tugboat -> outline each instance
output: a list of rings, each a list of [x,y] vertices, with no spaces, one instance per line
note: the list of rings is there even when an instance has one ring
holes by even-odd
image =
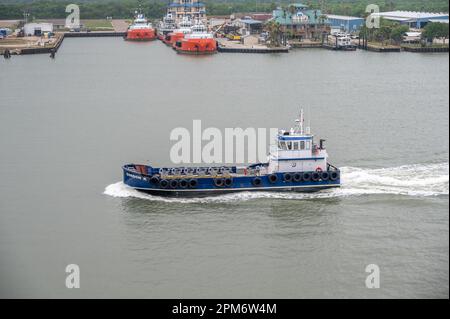
[[[279,130],[277,137],[277,143],[270,152],[267,163],[254,164],[244,167],[229,166],[217,167],[193,167],[159,168],[143,165],[130,164],[123,167],[123,180],[126,185],[136,190],[159,196],[186,197],[201,197],[247,191],[307,192],[312,192],[332,188],[340,187],[340,170],[328,162],[328,155],[322,139],[317,145],[309,128],[304,129],[303,110],[300,117],[296,122],[296,126],[288,130]]]
[[[135,18],[132,25],[129,26],[125,39],[131,41],[151,41],[156,39],[156,33],[151,23],[148,22],[143,13],[138,13]]]
[[[172,16],[172,14],[168,13],[159,24],[158,28],[157,29],[157,37],[159,40],[164,41],[165,37],[176,29],[176,24],[175,20]]]
[[[208,32],[206,26],[200,22],[197,22],[192,28],[192,32],[184,37],[184,39],[178,40],[175,44],[174,48],[178,53],[191,54],[197,54],[195,55],[204,54],[212,54],[217,52],[217,43],[212,34]]]
[[[172,46],[178,41],[182,39],[188,34],[192,32],[192,23],[190,19],[186,17],[179,23],[179,27],[172,32],[166,35],[165,40],[164,38],[163,42],[170,46]]]

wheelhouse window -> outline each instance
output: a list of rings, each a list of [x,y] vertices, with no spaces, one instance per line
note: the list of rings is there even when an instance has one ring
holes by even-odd
[[[305,141],[301,141],[300,144],[300,148],[301,150],[305,150]]]
[[[283,141],[279,141],[278,145],[279,149],[283,150],[287,150],[287,147],[286,142]]]
[[[292,142],[287,142],[286,141],[288,150],[292,150]]]

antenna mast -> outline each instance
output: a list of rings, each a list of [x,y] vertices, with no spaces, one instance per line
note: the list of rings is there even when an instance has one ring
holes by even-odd
[[[295,132],[300,134],[303,135],[304,133],[304,113],[303,109],[301,109],[300,116],[295,122],[296,122]]]
[[[304,111],[302,107],[300,115],[300,134],[303,135],[304,133]]]

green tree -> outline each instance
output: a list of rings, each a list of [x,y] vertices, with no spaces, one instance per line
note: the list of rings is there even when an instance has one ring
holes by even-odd
[[[406,25],[400,25],[393,27],[390,34],[390,38],[397,44],[398,44],[403,41],[403,36],[404,36],[407,31],[408,33],[409,27]]]
[[[279,47],[281,44],[281,39],[282,33],[281,26],[278,22],[271,20],[266,25],[266,27],[269,33],[269,39],[271,48],[272,47]]]
[[[422,38],[426,40],[428,42],[432,42],[436,38],[442,38],[447,39],[449,36],[449,26],[448,24],[435,22],[436,23],[428,23],[425,27],[423,32],[422,33]]]

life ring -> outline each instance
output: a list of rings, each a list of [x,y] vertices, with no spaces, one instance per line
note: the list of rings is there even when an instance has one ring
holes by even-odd
[[[316,170],[317,173],[322,173],[323,171],[321,167],[317,167]]]

